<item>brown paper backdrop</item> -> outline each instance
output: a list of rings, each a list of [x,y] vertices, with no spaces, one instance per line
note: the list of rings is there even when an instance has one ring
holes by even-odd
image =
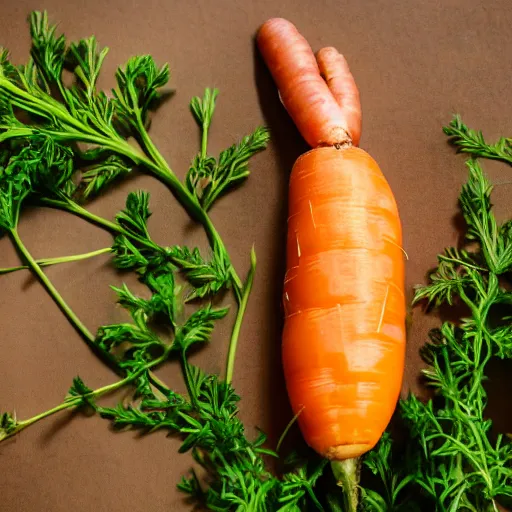
[[[511,48],[512,3],[508,0],[423,1],[415,0],[346,0],[172,1],[168,0],[120,1],[5,0],[1,1],[0,44],[9,48],[16,64],[26,59],[29,46],[26,18],[31,10],[46,8],[71,40],[95,34],[102,45],[110,46],[101,85],[112,87],[114,68],[135,53],[151,53],[159,62],[170,61],[175,96],[154,118],[152,137],[177,173],[182,177],[198,143],[198,131],[188,112],[188,100],[208,86],[218,86],[221,92],[209,150],[215,153],[263,122],[273,130],[273,141],[268,150],[253,161],[251,178],[242,188],[217,204],[212,215],[240,273],[247,271],[250,246],[255,242],[259,264],[254,290],[242,331],[234,384],[242,397],[241,414],[248,427],[258,425],[270,433],[273,444],[291,416],[284,393],[279,359],[280,293],[284,259],[283,248],[286,213],[287,178],[292,163],[305,147],[278,101],[276,91],[254,50],[253,35],[260,23],[270,16],[284,16],[295,22],[314,48],[333,44],[346,54],[361,91],[364,114],[363,147],[377,159],[394,190],[404,223],[408,291],[421,280],[441,249],[457,240],[456,197],[466,174],[462,159],[449,148],[440,129],[458,111],[470,125],[482,128],[489,138],[512,133]],[[177,455],[178,442],[158,433],[140,439],[135,433],[113,434],[104,420],[67,412],[40,424],[0,446],[0,511],[166,511],[187,509],[174,485],[191,464],[190,455]],[[77,373],[93,388],[113,381],[114,376],[94,358],[41,287],[27,272],[0,277],[0,410],[14,410],[21,419],[58,404]],[[109,268],[107,256],[49,269],[48,275],[90,329],[125,318],[108,286],[126,279]],[[79,220],[51,210],[25,211],[19,231],[37,258],[84,252],[107,246],[111,236]],[[110,218],[122,207],[127,192],[142,187],[152,192],[151,231],[162,244],[193,242],[205,246],[201,231],[192,227],[167,190],[150,177],[137,176],[94,203],[90,209]],[[416,350],[435,320],[415,311],[409,342],[404,390],[415,386],[420,364]],[[212,345],[195,358],[209,372],[222,370],[230,319],[218,329]],[[0,266],[16,265],[19,261],[8,239],[0,239]],[[496,199],[501,214],[510,216],[509,185],[498,187]],[[503,165],[484,164],[494,180],[509,181],[512,170]],[[182,390],[178,369],[170,364],[159,373]]]

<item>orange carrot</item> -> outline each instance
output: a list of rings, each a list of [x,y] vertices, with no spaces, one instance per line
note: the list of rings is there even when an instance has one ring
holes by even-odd
[[[291,23],[285,20],[277,18],[268,21],[260,28],[257,38],[258,46],[277,85],[283,103],[302,136],[313,147],[325,145],[345,144],[351,139],[344,113],[321,76],[315,56],[309,44]]]
[[[357,88],[344,58],[331,48],[319,51],[317,65],[310,47],[289,21],[272,18],[260,28],[257,40],[265,61],[280,91],[284,104],[303,136],[314,149],[301,156],[294,165],[290,178],[287,261],[283,298],[285,321],[283,336],[283,365],[290,402],[306,442],[320,454],[334,461],[344,461],[361,456],[377,443],[388,424],[396,406],[402,382],[405,348],[404,258],[401,225],[394,196],[378,165],[369,154],[350,143],[358,143],[361,131],[361,112]]]
[[[317,52],[316,57],[321,75],[323,76],[332,94],[342,110],[345,117],[346,128],[351,137],[353,145],[358,146],[360,140],[362,128],[361,129],[362,116],[359,92],[346,60],[334,47],[326,47]]]

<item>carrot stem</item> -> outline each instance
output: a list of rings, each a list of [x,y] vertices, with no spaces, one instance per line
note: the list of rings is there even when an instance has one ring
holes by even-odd
[[[276,452],[279,452],[281,446],[284,440],[290,429],[298,419],[298,418],[305,408],[303,406],[293,417],[287,425],[280,437],[276,446]]]
[[[40,259],[35,262],[41,267],[50,266],[65,263],[78,261],[94,257],[100,255],[105,254],[113,250],[109,247],[86,253],[69,256]],[[30,269],[29,265],[22,265],[13,267],[0,268],[0,274],[4,274],[11,273],[16,271]]]
[[[341,461],[335,461],[331,462],[331,467],[338,484],[343,489],[344,503],[344,510],[347,512],[357,512],[358,504],[359,468],[359,458],[352,458]]]
[[[16,248],[20,251],[28,266],[40,280],[55,302],[56,302],[70,322],[83,337],[90,346],[94,347],[95,336],[89,330],[81,321],[65,301],[53,284],[43,271],[40,266],[25,246],[22,241],[16,229],[12,228],[10,231],[11,238]]]
[[[243,318],[245,312],[252,287],[256,268],[256,254],[253,246],[251,253],[251,264],[245,284],[243,287],[236,318],[229,345],[226,369],[226,375],[225,380],[229,385],[232,381],[234,372],[234,368],[237,346]]]

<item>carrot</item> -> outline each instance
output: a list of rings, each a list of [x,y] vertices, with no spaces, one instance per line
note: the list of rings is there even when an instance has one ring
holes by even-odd
[[[389,423],[399,396],[402,380],[405,350],[404,258],[401,225],[394,196],[378,165],[368,153],[354,146],[361,134],[361,111],[357,88],[344,58],[334,49],[323,49],[317,55],[319,67],[313,62],[312,51],[290,22],[280,19],[271,19],[260,28],[257,39],[265,61],[281,93],[285,105],[301,132],[313,149],[298,158],[293,167],[290,180],[287,250],[287,269],[284,281],[283,300],[285,314],[282,353],[287,388],[291,404],[306,442],[320,454],[334,461],[344,461],[354,473],[354,460],[375,446]],[[336,474],[342,480],[344,465],[333,465]],[[344,141],[330,136],[338,133],[349,135]]]
[[[287,255],[287,269],[284,286],[285,323],[283,337],[283,358],[288,390],[294,411],[303,410],[298,419],[307,442],[321,454],[331,459],[339,460],[358,456],[373,447],[385,429],[394,410],[400,389],[404,355],[405,323],[405,305],[403,287],[403,254],[401,250],[401,231],[394,198],[376,162],[363,150],[354,147],[347,149],[317,148],[300,157],[293,167],[290,183]]]
[[[350,136],[354,145],[359,145],[362,130],[361,126],[362,118],[360,99],[359,92],[346,60],[334,47],[326,47],[317,52],[316,57],[321,75],[323,76],[333,96],[341,108],[345,117],[346,129]]]
[[[310,146],[315,147],[323,145],[341,145],[350,141],[352,137],[349,133],[344,113],[321,76],[315,55],[305,39],[290,22],[277,18],[267,21],[260,29],[257,36],[258,47],[277,85],[283,103],[299,131]]]

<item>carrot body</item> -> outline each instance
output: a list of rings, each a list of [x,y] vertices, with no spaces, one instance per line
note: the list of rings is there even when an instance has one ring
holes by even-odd
[[[284,104],[304,138],[314,149],[299,157],[292,170],[290,182],[287,251],[287,269],[284,281],[283,300],[285,319],[283,335],[283,365],[290,401],[306,442],[319,453],[335,462],[359,457],[375,445],[388,425],[396,405],[402,383],[405,349],[404,257],[400,219],[392,192],[379,167],[369,154],[357,147],[361,133],[361,110],[358,91],[345,59],[334,48],[323,48],[315,57],[309,45],[289,21],[272,18],[261,27],[257,39],[260,50],[278,87]]]
[[[284,288],[285,323],[283,337],[283,357],[285,377],[292,408],[298,415],[299,425],[308,444],[324,456],[337,460],[359,456],[374,446],[387,426],[395,408],[401,385],[404,361],[405,331],[404,270],[400,222],[394,197],[376,162],[362,149],[317,148],[298,158],[293,168],[290,183],[287,253],[287,269]]]

